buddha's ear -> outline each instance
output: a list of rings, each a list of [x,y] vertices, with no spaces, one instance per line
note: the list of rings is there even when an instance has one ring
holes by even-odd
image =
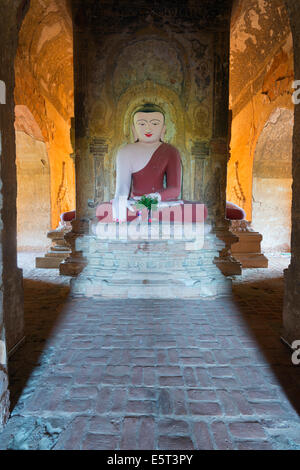
[[[132,131],[134,139],[134,142],[137,142],[139,140],[135,129],[134,124],[132,124]]]
[[[164,141],[164,139],[166,131],[166,125],[164,125],[162,129],[161,135],[160,138],[161,141]]]

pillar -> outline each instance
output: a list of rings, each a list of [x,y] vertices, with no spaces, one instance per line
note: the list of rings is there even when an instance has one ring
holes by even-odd
[[[213,113],[213,134],[209,148],[212,170],[211,168],[212,177],[205,198],[206,204],[212,209],[213,217],[214,230],[216,234],[226,245],[215,262],[223,274],[228,275],[241,274],[241,263],[231,256],[230,249],[231,245],[239,240],[230,230],[230,222],[225,218],[226,204],[227,165],[230,153],[229,144],[230,136],[229,91],[229,45],[230,33],[229,29],[215,34],[214,53],[214,90]]]
[[[300,340],[300,104],[295,104],[295,113],[293,143],[293,151],[292,170],[293,174],[292,197],[292,222],[291,245],[291,262],[287,270],[285,270],[285,289],[283,313],[283,326],[282,337],[288,344],[292,345],[293,341]],[[286,0],[286,5],[288,10],[293,37],[295,79],[300,79],[300,28],[299,5],[297,0]]]
[[[14,60],[16,52],[19,28],[26,11],[29,2],[2,0],[0,6],[0,40],[1,44],[0,55],[0,184],[1,188],[0,201],[0,281],[1,287],[0,292],[0,430],[6,421],[9,413],[9,403],[7,357],[9,352],[13,350],[24,337],[22,275],[22,271],[17,268],[16,233],[16,202],[17,190],[15,158],[16,160],[14,120]]]

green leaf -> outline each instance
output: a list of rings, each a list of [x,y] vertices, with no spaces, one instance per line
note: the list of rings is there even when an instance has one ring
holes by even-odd
[[[147,197],[146,195],[143,195],[140,200],[138,200],[135,204],[135,206],[139,209],[143,209],[145,206],[149,212],[151,210],[157,210],[158,203],[158,199],[156,198]]]

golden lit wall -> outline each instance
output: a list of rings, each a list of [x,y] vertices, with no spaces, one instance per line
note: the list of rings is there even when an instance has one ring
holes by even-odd
[[[61,212],[75,209],[75,179],[74,162],[70,156],[73,152],[70,140],[71,117],[73,116],[73,56],[72,23],[70,14],[65,0],[46,2],[39,0],[31,0],[29,10],[22,25],[19,37],[19,44],[15,64],[16,81],[15,92],[15,99],[16,105],[26,106],[34,118],[41,132],[49,160],[50,182],[50,197],[51,215],[48,229],[57,227]],[[22,159],[22,139],[19,138],[19,142],[17,158]],[[27,205],[34,205],[34,201],[30,201],[27,194]],[[24,142],[27,137],[23,137]]]
[[[247,216],[247,220],[252,220],[252,208],[253,194],[252,190],[253,176],[253,163],[259,137],[276,109],[282,109],[293,110],[292,93],[291,85],[294,78],[293,63],[292,38],[286,11],[282,0],[239,0],[234,3],[231,22],[230,91],[230,107],[232,111],[231,156],[228,166],[227,191],[227,199],[239,205],[245,209]],[[281,152],[286,153],[286,148],[281,149],[277,146],[276,150],[277,154],[275,158],[279,161]],[[291,197],[291,192],[286,192],[286,205],[290,205]],[[292,135],[292,120],[285,124],[291,127],[288,135]],[[275,176],[271,174],[264,174],[264,178],[271,179]],[[281,178],[287,178],[284,171]],[[284,139],[280,139],[284,146]]]
[[[49,244],[47,239],[46,234],[51,224],[50,185],[50,169],[47,149],[41,132],[34,118],[26,106],[18,105],[15,108],[16,153],[17,181],[17,245],[19,250],[33,249],[42,249]]]

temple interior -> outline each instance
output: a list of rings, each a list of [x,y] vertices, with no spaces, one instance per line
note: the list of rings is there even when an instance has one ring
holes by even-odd
[[[295,98],[296,83],[300,70],[300,23],[296,0],[241,0],[170,2],[119,1],[47,0],[4,0],[0,7],[0,35],[5,48],[0,53],[0,112],[2,285],[0,327],[0,449],[251,449],[300,449],[299,355],[293,352],[300,344],[300,164],[300,109]],[[182,167],[181,199],[205,203],[213,232],[201,260],[205,271],[195,279],[205,287],[194,291],[188,286],[195,262],[183,256],[182,245],[167,244],[153,252],[153,259],[141,252],[140,265],[130,264],[140,247],[121,249],[116,245],[96,244],[87,227],[99,203],[113,199],[116,179],[116,154],[122,144],[132,142],[131,120],[134,111],[140,104],[152,102],[165,109],[166,140],[180,151]],[[174,270],[168,279],[158,273],[171,257],[183,257],[184,275]],[[229,218],[225,201],[239,206],[246,214],[241,221]],[[118,277],[108,264],[119,256],[129,265]],[[152,261],[151,273],[145,282],[144,259]],[[106,273],[98,274],[102,262]]]

